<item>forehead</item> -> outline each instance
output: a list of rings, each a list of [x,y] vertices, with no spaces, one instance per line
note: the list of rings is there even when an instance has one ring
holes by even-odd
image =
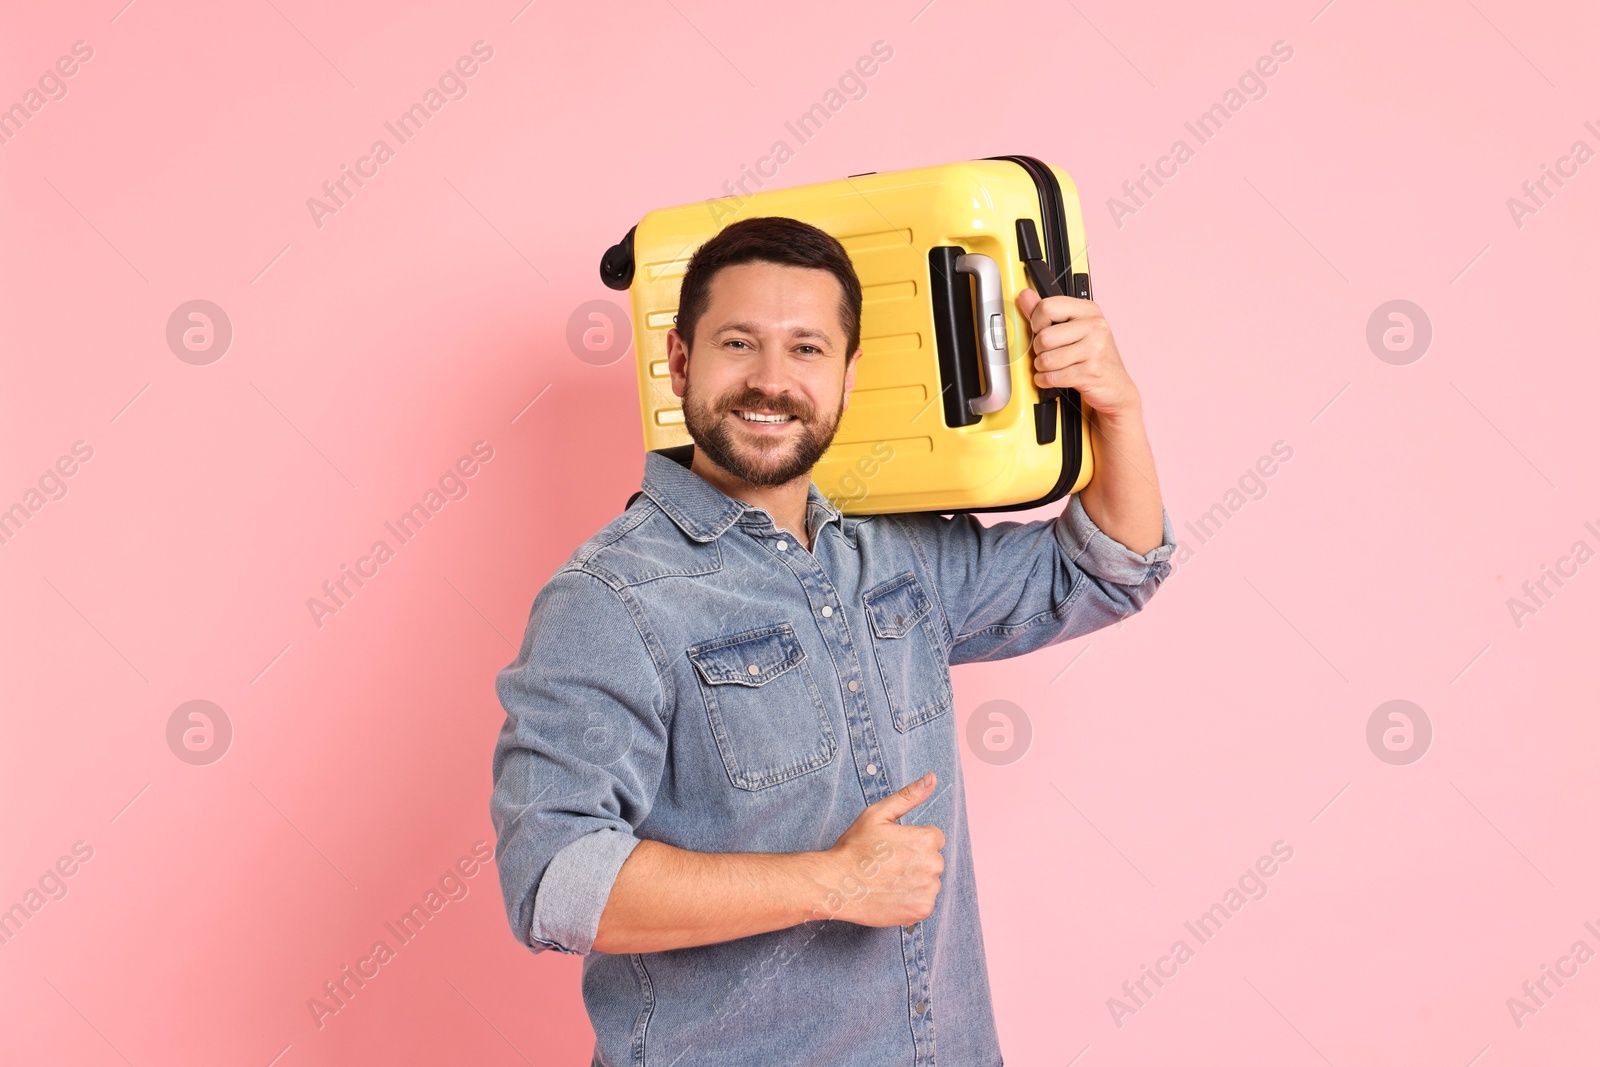
[[[712,332],[737,322],[757,331],[765,329],[788,333],[805,332],[842,342],[842,318],[843,288],[838,279],[828,270],[764,262],[753,262],[721,268],[712,278],[706,314],[699,325]]]

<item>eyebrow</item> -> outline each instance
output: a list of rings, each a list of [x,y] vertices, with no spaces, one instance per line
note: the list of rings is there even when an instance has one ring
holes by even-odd
[[[825,332],[807,327],[802,327],[791,331],[791,336],[797,338],[814,338],[822,341],[831,347],[833,341]],[[726,332],[737,331],[755,334],[760,332],[754,325],[744,322],[734,322],[723,325],[713,332],[712,336],[720,336]]]

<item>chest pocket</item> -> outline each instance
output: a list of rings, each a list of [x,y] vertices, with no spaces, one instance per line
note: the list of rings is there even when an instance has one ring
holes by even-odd
[[[711,730],[731,783],[744,790],[764,789],[815,770],[833,761],[838,744],[803,648],[790,623],[780,623],[698,644],[687,651],[699,675]]]
[[[953,700],[946,660],[940,655],[931,631],[936,621],[928,618],[932,605],[913,572],[907,572],[864,593],[863,599],[873,635],[873,647],[896,729],[903,733],[950,710]]]

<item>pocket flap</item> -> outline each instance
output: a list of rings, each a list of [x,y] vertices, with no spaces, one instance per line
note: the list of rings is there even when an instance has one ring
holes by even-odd
[[[789,670],[805,659],[805,653],[789,623],[782,623],[721,638],[688,648],[688,655],[708,684],[737,684],[749,686],[760,686]]]
[[[880,638],[899,638],[905,636],[932,608],[914,573],[907,572],[867,592],[863,597],[871,626]]]

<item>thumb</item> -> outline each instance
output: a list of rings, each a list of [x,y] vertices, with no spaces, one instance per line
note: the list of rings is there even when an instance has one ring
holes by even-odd
[[[1031,322],[1032,312],[1042,299],[1036,291],[1031,288],[1025,288],[1018,293],[1016,302],[1019,311],[1023,317]]]
[[[936,774],[929,772],[876,803],[877,815],[885,821],[893,822],[927,799],[936,783]]]

